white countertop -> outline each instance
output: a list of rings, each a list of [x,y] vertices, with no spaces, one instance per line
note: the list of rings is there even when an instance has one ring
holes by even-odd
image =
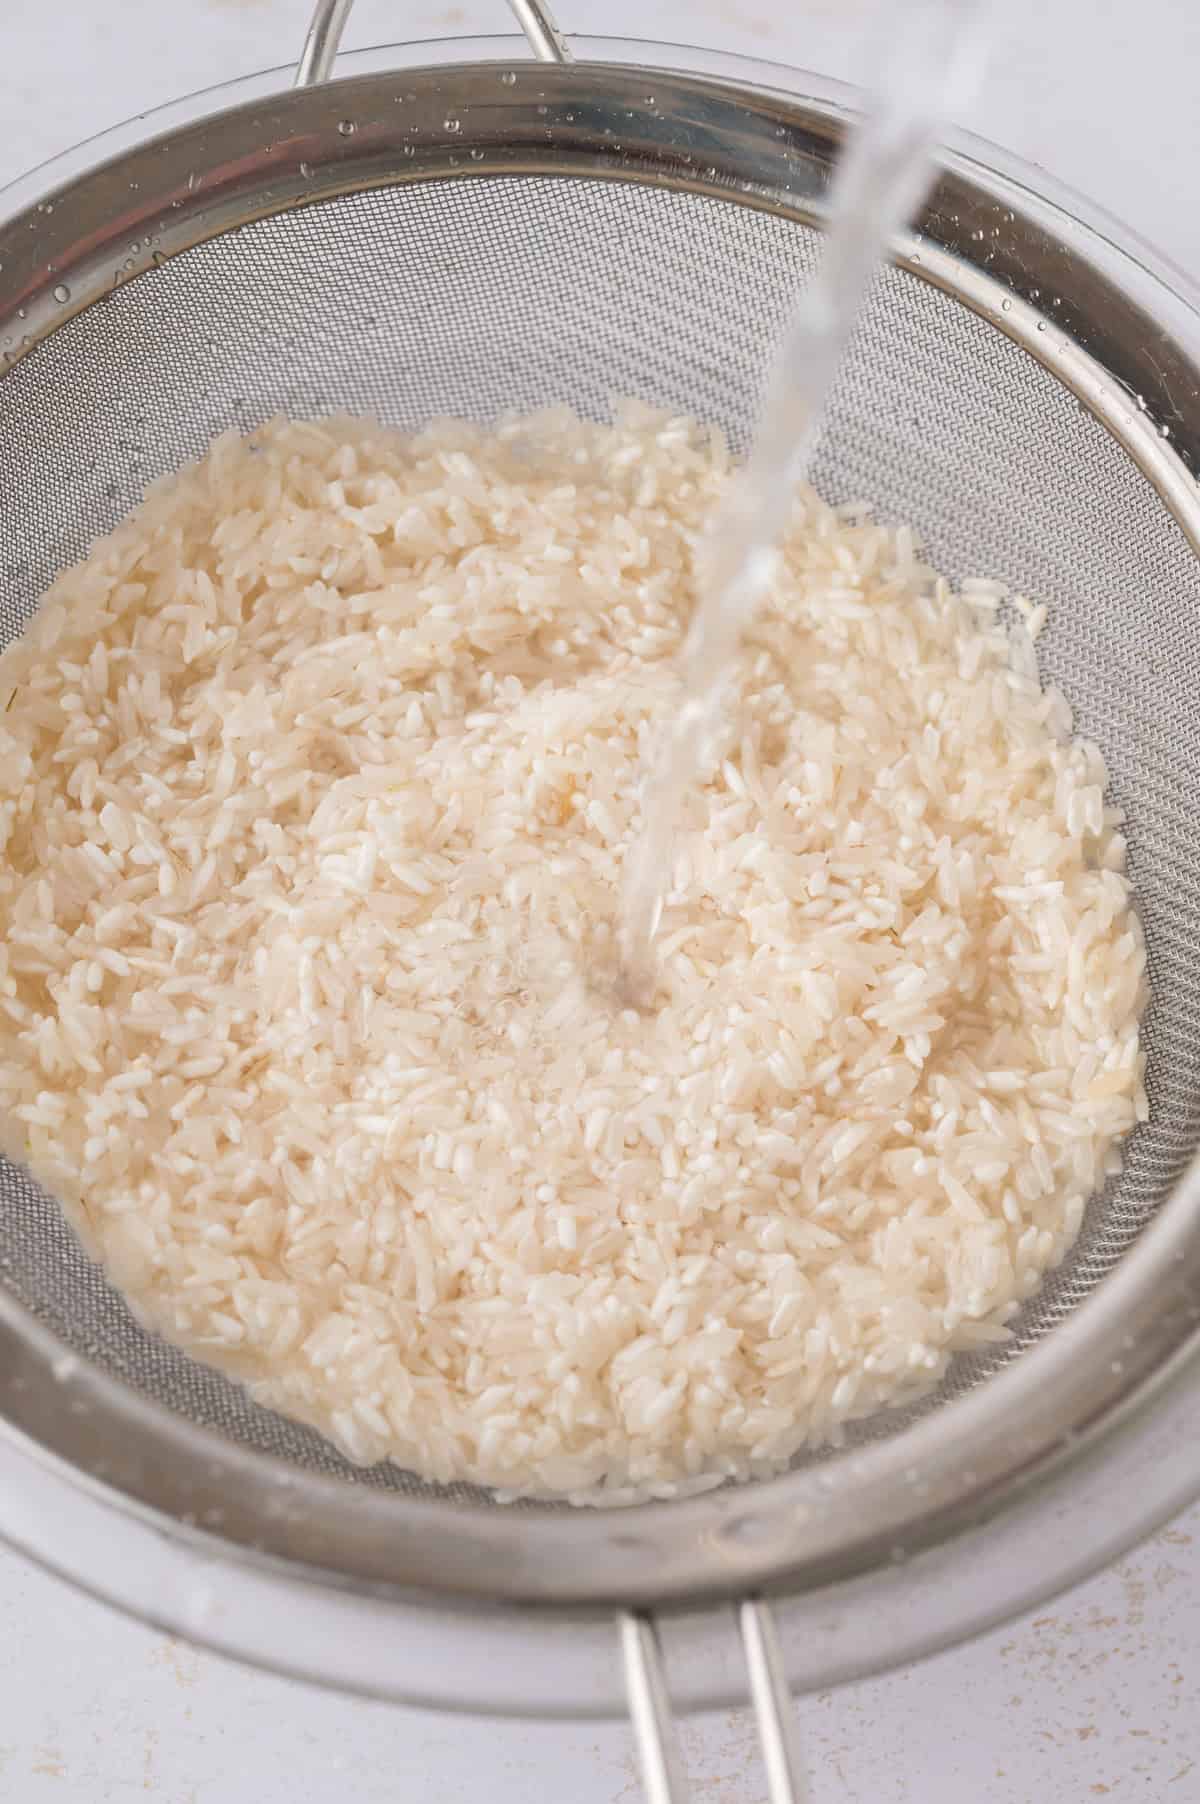
[[[102,1804],[140,1797],[170,1804],[530,1804],[637,1804],[640,1794],[627,1725],[515,1725],[362,1704],[236,1667],[121,1619],[3,1551],[0,1558],[0,1797],[29,1804]],[[902,1673],[805,1700],[798,1708],[817,1804],[1038,1804],[1047,1795],[1068,1804],[1188,1804],[1200,1795],[1200,1508],[1113,1569],[1020,1623]],[[1200,149],[1200,12],[1183,0],[1014,0],[997,14],[998,41],[987,89],[968,123],[1100,202],[1200,279],[1200,210],[1193,200]],[[57,0],[7,0],[0,65],[0,183],[109,124],[189,91],[289,59],[302,40],[308,0]],[[854,77],[856,45],[880,0],[656,0],[556,0],[564,28],[699,43]],[[751,1725],[740,1712],[689,1722],[682,1737],[696,1804],[760,1804],[765,1789]],[[347,45],[508,30],[503,0],[359,0]]]

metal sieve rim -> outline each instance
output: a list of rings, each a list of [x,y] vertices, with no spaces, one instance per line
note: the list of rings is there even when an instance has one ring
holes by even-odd
[[[619,1602],[710,1602],[756,1589],[822,1587],[937,1543],[1000,1510],[1016,1490],[1060,1476],[1078,1450],[1151,1399],[1154,1372],[1195,1345],[1200,1252],[1191,1223],[1200,1180],[1194,1167],[1126,1263],[1052,1337],[986,1386],[912,1432],[903,1456],[888,1442],[825,1465],[820,1485],[805,1472],[740,1491],[613,1514],[509,1513],[354,1491],[220,1441],[93,1369],[62,1385],[50,1370],[58,1345],[9,1298],[0,1298],[0,1410],[9,1425],[123,1497],[179,1522],[189,1512],[220,1526],[225,1541],[362,1586],[568,1609]],[[386,110],[396,82],[369,75],[319,92],[253,102],[119,158],[57,190],[51,217],[25,212],[0,233],[0,328],[24,305],[29,345],[118,280],[254,213],[324,197],[370,181],[390,180]],[[1039,356],[1092,408],[1158,486],[1194,543],[1200,539],[1192,463],[1200,437],[1200,407],[1190,346],[1145,319],[1135,299],[1148,275],[1132,258],[1033,193],[959,157],[927,218],[919,274],[938,280]],[[628,180],[655,178],[812,219],[840,130],[837,106],[653,70],[661,115],[737,128],[732,178],[713,189],[630,109],[646,72],[587,65],[586,70],[523,70],[514,86],[500,88],[495,66],[405,71],[404,85],[425,124],[413,174],[446,176],[466,140],[440,132],[449,84],[463,114],[476,94],[480,118],[517,127],[518,140],[486,139],[484,159],[456,177],[536,168]],[[1036,333],[1039,315],[1021,299],[1039,272],[1034,254],[1060,224],[1072,242],[1074,332]],[[971,259],[974,223],[1001,207],[1025,226],[1021,271]],[[1142,330],[1124,349],[1147,410],[1086,349],[1111,346],[1115,322]],[[625,120],[619,153],[565,118],[584,98]],[[343,139],[335,127],[350,102],[384,124]],[[554,132],[553,158],[537,160],[529,113],[535,102],[548,108],[535,129]],[[921,1456],[930,1484],[905,1504],[902,1469]],[[133,179],[137,201],[121,213],[102,204]],[[313,146],[307,178],[296,175],[301,124]],[[1017,301],[1001,321],[997,275]],[[780,173],[778,128],[796,159]],[[53,301],[53,286],[70,284],[70,309]],[[86,247],[78,241],[81,216],[94,228]],[[263,1509],[288,1491],[295,1507]]]
[[[610,1610],[553,1612],[507,1607],[482,1610],[352,1587],[173,1522],[92,1480],[0,1423],[0,1479],[5,1497],[4,1539],[44,1568],[131,1617],[251,1665],[366,1697],[459,1713],[574,1720],[623,1716],[628,1708]],[[1150,1407],[1135,1409],[1116,1435],[1104,1436],[1014,1497],[1005,1511],[920,1554],[810,1593],[772,1598],[790,1690],[797,1693],[829,1689],[938,1653],[1051,1600],[1124,1552],[1187,1506],[1195,1494],[1196,1360],[1185,1355],[1165,1374]],[[670,1610],[655,1613],[675,1707],[685,1711],[735,1707],[745,1702],[745,1681],[733,1609]]]

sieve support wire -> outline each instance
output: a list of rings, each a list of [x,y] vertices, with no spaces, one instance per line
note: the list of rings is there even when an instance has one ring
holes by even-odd
[[[661,1645],[653,1616],[624,1610],[618,1619],[627,1694],[647,1804],[685,1804],[687,1793],[667,1685]],[[736,1612],[750,1680],[750,1693],[767,1775],[767,1804],[807,1804],[795,1728],[794,1704],[787,1687],[774,1616],[761,1598],[748,1598],[740,1603]]]
[[[560,30],[543,0],[509,0],[510,7],[537,58],[542,61],[563,63],[572,61],[572,55]]]
[[[768,1804],[806,1804],[806,1791],[796,1729],[795,1706],[786,1682],[784,1663],[773,1612],[762,1598],[747,1598],[738,1605],[738,1621],[750,1682],[750,1692],[766,1769]]]
[[[314,9],[294,80],[294,87],[302,88],[330,80],[339,47],[353,4],[353,0],[317,0]],[[509,0],[509,5],[536,58],[544,62],[564,63],[572,61],[571,51],[544,0]]]
[[[618,1618],[626,1687],[647,1804],[685,1804],[684,1782],[657,1630],[651,1616],[625,1611]]]

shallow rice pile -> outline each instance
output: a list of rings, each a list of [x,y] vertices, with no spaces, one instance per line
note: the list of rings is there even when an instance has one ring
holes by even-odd
[[[693,555],[727,473],[723,447],[696,425],[630,408],[612,429],[556,414],[485,433],[443,422],[412,441],[364,422],[275,423],[246,440],[225,436],[54,586],[27,636],[0,660],[0,1014],[0,1101],[11,1146],[55,1192],[142,1319],[366,1463],[389,1457],[427,1477],[574,1496],[665,1493],[776,1467],[861,1414],[935,1384],[953,1351],[990,1342],[1076,1236],[1087,1199],[1119,1164],[1118,1141],[1145,1111],[1138,1040],[1145,962],[1099,752],[1076,740],[1063,696],[1039,689],[1029,636],[997,625],[998,590],[955,595],[916,560],[910,535],[802,497],[767,617],[753,634],[726,756],[686,821],[660,935],[661,989],[654,1011],[622,1009],[614,955],[621,862],[637,826],[641,768],[677,692],[672,660],[693,602]]]

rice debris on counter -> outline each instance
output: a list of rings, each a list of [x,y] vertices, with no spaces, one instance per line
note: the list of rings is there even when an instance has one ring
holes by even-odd
[[[66,1205],[85,1242],[145,1322],[365,1463],[389,1458],[425,1477],[580,1498],[665,1495],[779,1467],[850,1420],[933,1387],[954,1352],[1006,1337],[1005,1322],[1065,1252],[1145,1104],[1138,1036],[1146,964],[1100,752],[1076,738],[1064,696],[1039,684],[1029,631],[1002,625],[996,586],[950,587],[920,562],[910,534],[801,493],[766,615],[750,635],[726,753],[683,825],[659,938],[661,989],[654,1011],[621,1009],[613,985],[621,863],[639,822],[639,779],[678,686],[673,664],[694,598],[693,557],[730,465],[720,438],[696,424],[631,406],[605,427],[557,411],[488,431],[444,421],[411,438],[364,421],[275,422],[155,485],[137,512],[56,583],[0,663],[0,1104],[8,1146]]]

